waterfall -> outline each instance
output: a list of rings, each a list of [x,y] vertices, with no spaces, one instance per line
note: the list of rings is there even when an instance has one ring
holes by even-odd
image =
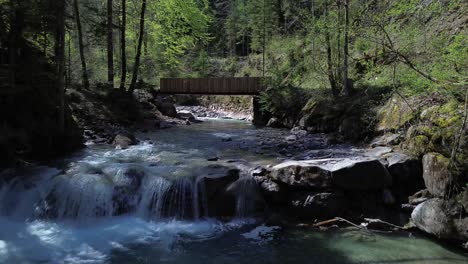
[[[199,219],[209,217],[248,217],[255,211],[258,198],[256,184],[244,168],[240,169],[230,165],[211,164],[207,165],[202,162],[185,163],[171,159],[170,162],[155,164],[154,145],[143,144],[124,150],[114,150],[103,153],[93,152],[77,161],[69,163],[64,171],[46,167],[34,167],[23,171],[10,171],[0,175],[0,215],[29,219],[73,219],[83,221],[90,219],[123,215],[137,216],[147,220],[170,219]]]

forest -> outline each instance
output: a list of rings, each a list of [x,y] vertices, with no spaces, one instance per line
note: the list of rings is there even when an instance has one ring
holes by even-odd
[[[0,262],[62,263],[68,256],[80,263],[136,263],[169,259],[169,263],[224,263],[240,263],[253,257],[255,263],[305,263],[313,255],[313,263],[357,263],[379,261],[426,263],[429,259],[451,264],[468,260],[468,2],[463,0],[17,0],[0,0],[0,227]],[[261,78],[262,91],[255,95],[203,94],[176,94],[162,90],[162,79],[216,80]],[[27,258],[20,233],[28,232],[36,222],[44,229],[56,223],[58,232],[69,232],[76,240],[47,245],[46,254],[39,254],[43,244],[30,242],[34,254]],[[89,233],[111,227],[98,221],[104,216],[117,222],[118,234],[105,233],[100,245]],[[128,253],[109,245],[114,238],[126,246],[136,241],[132,235],[152,238],[148,245],[128,246]],[[258,258],[266,244],[272,251],[276,242],[283,258]],[[101,254],[103,258],[76,251],[78,241]],[[87,222],[91,217],[94,223],[82,228],[65,221]],[[212,252],[198,253],[207,248],[216,248],[224,259]],[[423,251],[401,248],[407,241]],[[372,252],[368,257],[359,256],[360,249]],[[130,229],[139,225],[147,227],[146,231]],[[341,249],[328,245],[336,239]],[[24,221],[11,220],[14,215],[24,217]],[[52,239],[38,234],[36,241]],[[160,246],[155,241],[163,240],[171,245]],[[304,255],[300,249],[312,246]],[[386,256],[386,245],[392,245]],[[255,218],[254,224],[244,219]],[[172,228],[167,219],[175,221]]]

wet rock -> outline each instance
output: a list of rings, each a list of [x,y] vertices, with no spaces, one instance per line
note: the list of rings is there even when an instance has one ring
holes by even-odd
[[[119,134],[114,137],[112,144],[118,148],[125,149],[132,145],[134,145],[138,143],[135,137],[131,134]]]
[[[165,100],[162,100],[157,103],[157,107],[160,112],[164,115],[175,118],[177,117],[177,111],[173,103],[170,102]]]
[[[162,120],[161,120],[157,122],[156,123],[156,127],[160,129],[165,129],[172,128],[173,126],[172,124],[166,121]]]
[[[260,190],[256,182],[253,178],[249,177],[243,177],[227,186],[226,193],[236,198],[235,217],[251,217],[256,215],[261,214],[265,211],[266,205],[265,199]]]
[[[217,161],[220,159],[217,157],[210,157],[212,158],[208,158],[207,161]]]
[[[179,112],[178,113],[178,118],[192,122],[195,122],[196,120],[195,116],[190,112],[188,111],[181,111]]]
[[[423,176],[425,184],[427,188],[433,195],[443,197],[448,193],[449,189],[454,182],[454,177],[449,169],[449,159],[440,154],[436,153],[429,153],[423,156]]]
[[[354,159],[331,159],[315,160],[293,161],[285,162],[273,167],[271,172],[271,176],[273,180],[282,182],[292,187],[324,189],[334,186],[346,190],[375,190],[382,189],[387,186],[391,185],[391,177],[387,170],[378,160],[372,159]]]
[[[397,200],[401,203],[407,202],[408,196],[415,193],[415,192],[424,188],[424,183],[422,175],[422,165],[420,161],[409,156],[401,153],[391,153],[383,156],[385,157],[387,164],[387,168],[392,177],[393,181],[393,185],[392,189],[396,196]]]
[[[285,140],[289,142],[293,142],[297,141],[297,136],[295,135],[290,135],[286,137]]]
[[[223,137],[222,142],[231,142],[232,140],[232,138],[224,138]]]
[[[305,129],[304,131],[301,127],[294,127],[290,132],[294,135],[299,138],[305,137],[308,133]]]
[[[278,183],[274,181],[270,178],[265,176],[255,176],[253,177],[257,184],[266,201],[270,204],[275,205],[283,205],[287,204],[288,200],[288,190],[286,186],[282,186]]]
[[[272,119],[271,117],[267,124],[267,127],[277,128],[281,128],[284,127],[281,121],[277,118],[273,117]]]
[[[294,214],[296,216],[303,219],[318,219],[322,220],[329,219],[335,217],[343,216],[346,210],[348,205],[346,197],[342,194],[338,193],[315,193],[297,193],[292,196],[290,203],[290,208]]]
[[[205,168],[209,172],[207,176],[203,176],[202,183],[207,208],[204,209],[208,212],[209,216],[228,217],[234,216],[236,211],[236,196],[232,192],[228,192],[227,188],[240,177],[238,169],[222,166],[213,165]]]
[[[365,153],[368,156],[378,158],[382,157],[384,155],[392,152],[392,148],[388,147],[376,147],[369,150]]]
[[[140,168],[134,168],[130,167],[130,168],[121,169],[112,177],[113,181],[114,189],[112,196],[113,205],[114,209],[114,215],[119,215],[131,212],[135,209],[138,203],[138,190],[146,173]]]

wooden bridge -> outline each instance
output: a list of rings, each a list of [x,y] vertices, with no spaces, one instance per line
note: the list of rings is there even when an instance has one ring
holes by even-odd
[[[188,94],[211,95],[259,95],[264,90],[264,86],[263,78],[259,77],[232,77],[228,78],[162,78],[160,81],[160,93],[167,94]]]
[[[160,81],[160,93],[165,94],[185,94],[208,95],[251,95],[253,98],[252,102],[253,104],[253,123],[257,125],[265,125],[268,120],[268,116],[260,110],[259,95],[263,90],[264,92],[266,86],[263,77],[231,77],[229,78],[162,78]]]

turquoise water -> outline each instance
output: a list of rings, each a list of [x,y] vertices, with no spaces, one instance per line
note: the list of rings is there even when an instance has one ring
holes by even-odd
[[[283,135],[284,131],[256,129],[248,123],[237,121],[220,121],[212,120],[202,124],[140,134],[141,144],[125,150],[116,150],[107,146],[92,146],[63,160],[44,166],[21,171],[3,171],[2,179],[22,176],[21,180],[6,180],[0,184],[0,263],[179,263],[183,264],[234,263],[392,263],[468,263],[467,255],[421,235],[406,233],[387,235],[362,233],[351,229],[322,232],[308,228],[268,226],[260,219],[244,218],[225,221],[200,217],[195,220],[179,220],[169,217],[162,217],[147,210],[147,204],[154,200],[148,199],[165,190],[165,186],[175,179],[184,179],[193,175],[208,172],[206,159],[215,156],[222,159],[263,164],[279,162],[276,153],[255,154],[249,147],[256,143],[259,134]],[[113,216],[111,184],[124,184],[121,172],[130,167],[146,174],[143,184],[138,191],[143,195],[132,212],[119,216]],[[57,196],[54,206],[58,208],[55,217],[45,217],[41,212],[48,207],[44,205],[51,193]],[[99,207],[100,217],[94,216]],[[53,191],[58,185],[60,192]]]

